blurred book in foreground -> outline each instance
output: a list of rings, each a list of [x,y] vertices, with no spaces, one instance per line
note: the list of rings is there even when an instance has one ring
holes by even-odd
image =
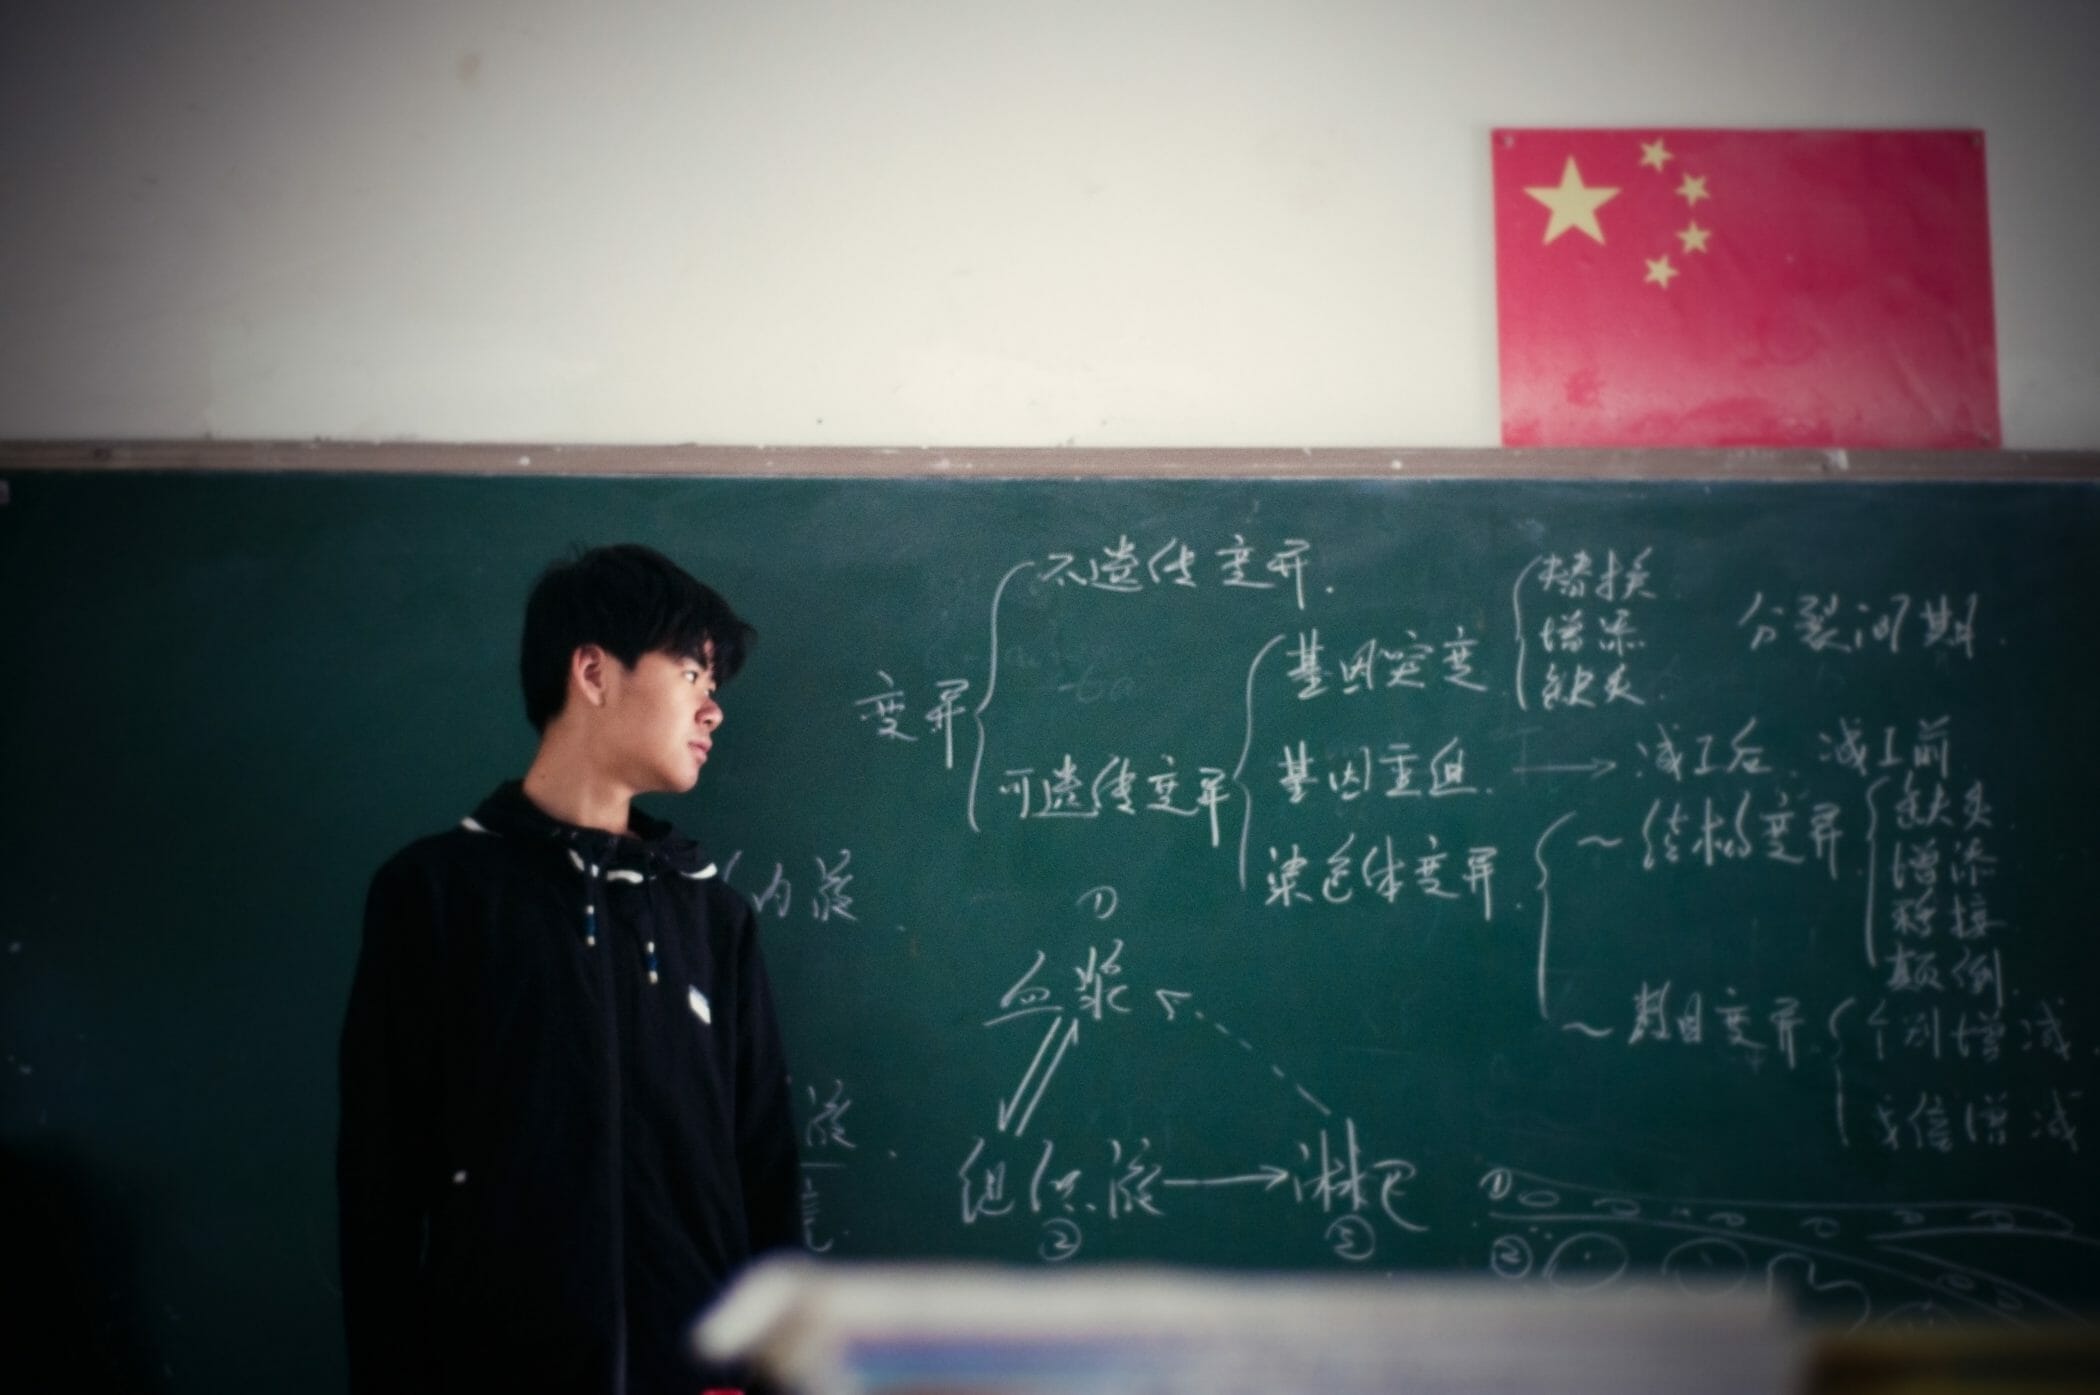
[[[1672,1285],[1573,1294],[1482,1281],[1233,1275],[1145,1268],[1048,1271],[950,1265],[826,1264],[788,1257],[752,1269],[695,1329],[695,1347],[709,1360],[746,1362],[799,1395],[1228,1395],[1297,1391],[1336,1395],[1532,1395],[1674,1395],[1693,1390],[1723,1395],[1766,1395],[1798,1389],[1804,1342],[1789,1310],[1759,1294],[1686,1292]]]
[[[2093,1395],[2100,1390],[2100,1314],[2038,1324],[1964,1325],[1917,1329],[1875,1329],[1820,1336],[1813,1341],[1805,1366],[1806,1395]]]

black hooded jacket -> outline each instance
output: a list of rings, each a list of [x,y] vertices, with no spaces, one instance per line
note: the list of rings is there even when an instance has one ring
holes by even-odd
[[[754,1253],[798,1243],[799,1176],[784,1062],[749,903],[671,826],[634,813],[635,838],[572,827],[543,814],[514,782],[501,787],[456,829],[411,844],[374,875],[341,1046],[340,1237],[352,1389],[357,1392],[694,1392],[702,1384],[685,1352],[688,1324]]]

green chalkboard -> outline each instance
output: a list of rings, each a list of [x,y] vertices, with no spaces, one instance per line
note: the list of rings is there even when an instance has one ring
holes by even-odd
[[[809,1240],[829,1255],[1472,1272],[1574,1289],[1640,1274],[1797,1290],[1830,1322],[2061,1316],[2100,1299],[2100,1012],[2088,877],[2100,827],[2090,735],[2100,647],[2100,490],[2087,483],[1774,483],[1497,480],[942,480],[469,478],[17,473],[0,516],[0,849],[0,1123],[10,1280],[39,1332],[80,1337],[81,1388],[327,1390],[340,1383],[332,1218],[333,1054],[366,877],[394,846],[452,822],[531,753],[512,674],[518,609],[536,569],[572,544],[634,539],[663,548],[729,594],[762,633],[700,790],[668,806],[760,905],[803,1112]]]

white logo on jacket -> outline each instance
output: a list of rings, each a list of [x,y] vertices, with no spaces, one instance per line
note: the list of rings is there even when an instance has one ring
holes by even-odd
[[[711,1009],[707,997],[696,987],[689,985],[688,1004],[695,1016],[704,1024],[711,1025]]]

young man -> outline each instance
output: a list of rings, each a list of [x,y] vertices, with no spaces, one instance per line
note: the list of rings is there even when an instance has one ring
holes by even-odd
[[[696,1372],[687,1353],[688,1324],[754,1253],[797,1243],[799,1176],[782,1053],[749,903],[724,884],[693,842],[629,805],[636,794],[692,789],[724,717],[714,691],[737,673],[754,633],[716,593],[646,547],[597,549],[546,571],[528,600],[520,662],[527,715],[542,737],[525,779],[501,786],[453,830],[411,844],[375,874],[342,1039],[338,1175],[346,1331],[355,1392],[693,1393],[724,1375]]]

